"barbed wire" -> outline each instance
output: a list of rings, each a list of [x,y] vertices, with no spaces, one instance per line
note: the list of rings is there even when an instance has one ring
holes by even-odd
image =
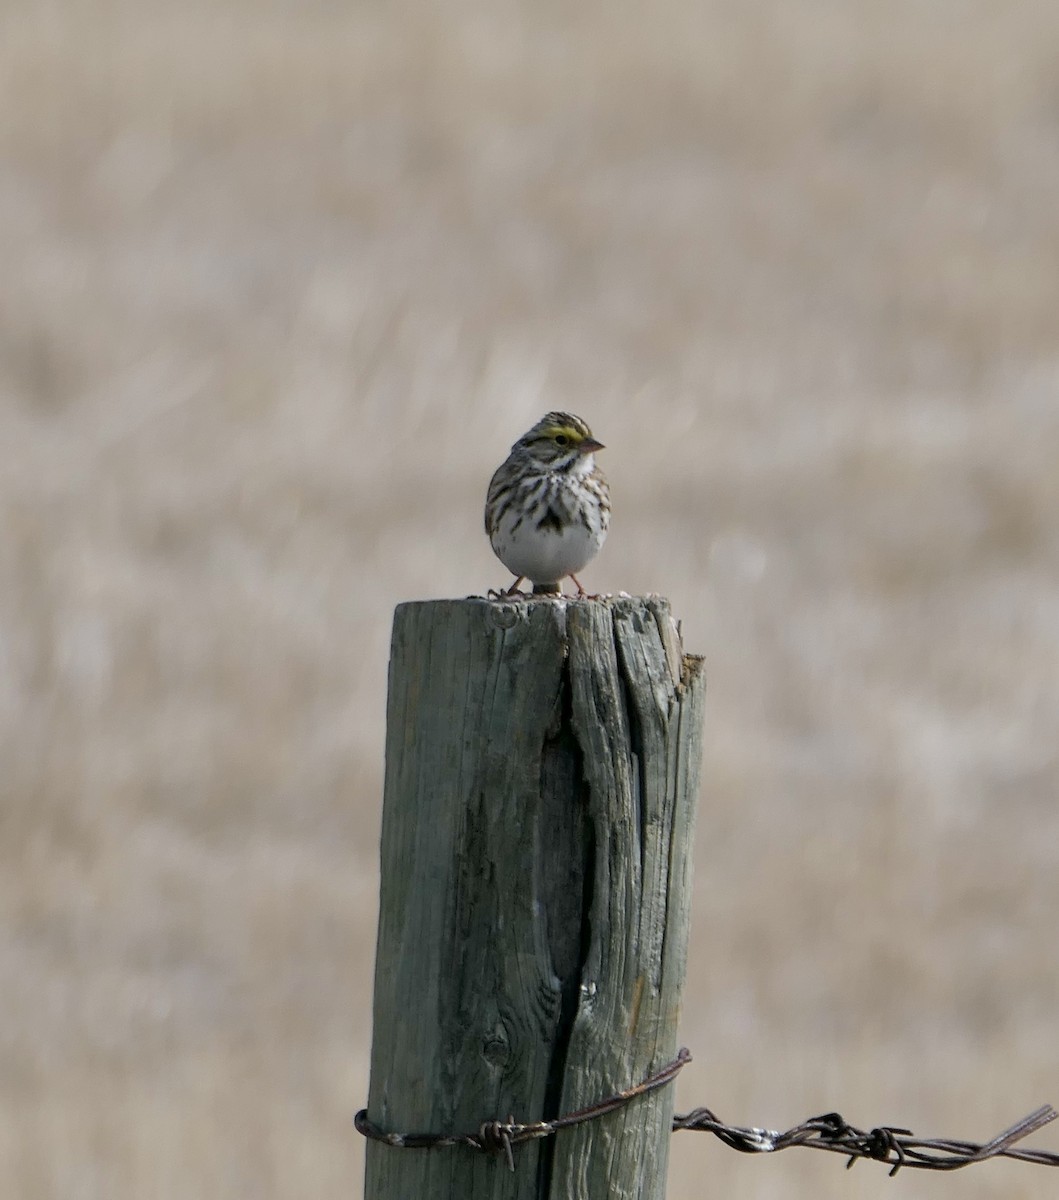
[[[1059,1166],[1059,1153],[1018,1148],[1015,1144],[1057,1118],[1059,1112],[1045,1104],[984,1144],[954,1139],[920,1139],[910,1130],[894,1126],[879,1126],[866,1131],[850,1125],[837,1111],[814,1117],[784,1131],[728,1125],[705,1106],[673,1117],[672,1131],[708,1132],[741,1153],[768,1153],[799,1146],[845,1155],[847,1170],[861,1157],[889,1165],[891,1178],[902,1168],[950,1170],[1001,1157],[1048,1166]],[[576,1111],[548,1120],[527,1123],[495,1120],[484,1122],[475,1133],[453,1134],[386,1132],[369,1120],[366,1110],[359,1110],[353,1121],[361,1135],[398,1149],[425,1149],[464,1146],[480,1152],[503,1154],[510,1170],[515,1171],[514,1147],[522,1143],[551,1136],[560,1131],[612,1113],[636,1098],[670,1084],[692,1057],[688,1049],[680,1048],[676,1058],[639,1083]]]
[[[1059,1154],[1014,1148],[1014,1144],[1059,1117],[1051,1106],[1042,1106],[985,1144],[949,1139],[927,1139],[916,1137],[911,1130],[892,1126],[881,1126],[865,1131],[851,1125],[837,1112],[811,1118],[783,1132],[726,1125],[707,1108],[699,1108],[683,1116],[674,1116],[673,1129],[710,1132],[732,1148],[745,1153],[765,1153],[801,1146],[847,1155],[847,1169],[862,1157],[890,1165],[889,1175],[893,1176],[903,1167],[937,1170],[952,1170],[997,1157],[1007,1157],[1044,1165],[1059,1166]]]
[[[479,1151],[504,1153],[510,1170],[515,1171],[513,1147],[521,1143],[554,1135],[559,1131],[614,1112],[636,1097],[646,1094],[671,1082],[691,1058],[690,1051],[681,1047],[676,1058],[640,1083],[586,1107],[556,1118],[528,1123],[515,1122],[512,1116],[505,1122],[495,1120],[483,1123],[477,1133],[454,1135],[386,1133],[368,1119],[366,1110],[359,1111],[354,1118],[355,1127],[363,1136],[400,1148],[435,1148],[447,1146],[464,1145]]]

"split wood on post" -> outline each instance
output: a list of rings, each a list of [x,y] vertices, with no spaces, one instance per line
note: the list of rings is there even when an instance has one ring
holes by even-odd
[[[531,1122],[572,1112],[640,1082],[674,1058],[686,952],[691,844],[698,787],[704,682],[701,660],[684,655],[666,601],[652,598],[435,601],[404,604],[396,610],[390,666],[380,912],[368,1117],[375,1127],[395,1133],[466,1132],[494,1119]],[[673,1105],[672,1087],[663,1087],[608,1115],[515,1148],[513,1173],[502,1155],[480,1155],[461,1147],[411,1151],[372,1141],[367,1145],[366,1200],[479,1200],[663,1200]]]

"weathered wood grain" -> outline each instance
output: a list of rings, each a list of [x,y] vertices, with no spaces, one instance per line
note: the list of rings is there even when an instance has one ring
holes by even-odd
[[[687,936],[690,850],[698,788],[704,682],[701,660],[683,656],[665,600],[654,597],[582,601],[437,601],[400,605],[395,616],[390,669],[379,920],[369,1118],[384,1129],[400,1132],[465,1132],[494,1117],[533,1121],[577,1108],[643,1079],[675,1055]],[[502,1161],[461,1148],[409,1150],[368,1143],[366,1200],[585,1200],[608,1197],[662,1200],[673,1098],[669,1087],[603,1119],[518,1148],[513,1175]]]

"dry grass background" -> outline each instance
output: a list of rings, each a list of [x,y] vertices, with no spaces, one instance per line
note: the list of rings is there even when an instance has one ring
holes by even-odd
[[[1059,535],[1059,7],[1027,0],[764,0],[611,4],[191,3],[7,0],[0,12],[0,488],[0,793],[0,1194],[24,1199],[359,1196],[361,1151],[349,1119],[366,1093],[385,668],[391,607],[401,598],[477,593],[504,580],[479,529],[484,483],[517,434],[549,406],[582,412],[603,440],[616,505],[611,541],[587,575],[595,589],[666,592],[711,675],[685,1040],[696,1052],[677,1103],[708,1103],[730,1120],[779,1126],[836,1106],[857,1123],[906,1122],[921,1132],[983,1138],[1059,1091]],[[900,1176],[803,1153],[750,1161],[692,1134],[674,1141],[671,1196],[1029,1198],[1056,1194],[1043,1168],[991,1164],[951,1178]]]

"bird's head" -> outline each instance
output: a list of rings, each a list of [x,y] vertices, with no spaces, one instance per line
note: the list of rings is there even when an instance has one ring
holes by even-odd
[[[569,470],[585,460],[593,453],[604,448],[602,443],[594,438],[587,423],[573,414],[562,412],[550,412],[534,425],[519,441],[513,449],[523,449],[539,464],[551,470]]]

